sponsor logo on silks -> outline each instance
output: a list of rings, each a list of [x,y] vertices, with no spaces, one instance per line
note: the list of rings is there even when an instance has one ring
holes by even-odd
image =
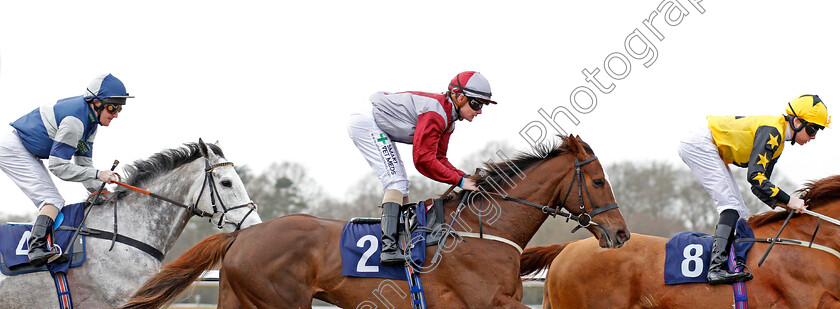
[[[372,137],[376,143],[381,142],[383,145],[379,147],[379,152],[382,162],[388,171],[389,175],[397,175],[397,166],[402,164],[398,155],[394,147],[394,144],[389,142],[390,140],[386,134],[380,133],[379,134],[373,133]]]
[[[86,141],[84,140],[79,140],[77,144],[77,152],[80,153],[85,154],[89,152],[90,150]]]
[[[374,135],[374,139],[378,142],[382,142],[384,146],[385,145],[386,145],[389,140],[389,138],[383,133],[378,134],[380,135],[379,138],[376,138]]]

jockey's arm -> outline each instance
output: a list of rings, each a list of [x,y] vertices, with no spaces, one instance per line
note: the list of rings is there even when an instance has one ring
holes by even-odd
[[[435,113],[426,113],[421,115],[418,119],[413,141],[413,160],[418,171],[425,176],[437,181],[450,184],[457,184],[461,179],[462,172],[456,169],[450,168],[438,159],[438,154],[445,123],[443,119]]]
[[[757,129],[751,154],[749,163],[747,165],[747,180],[751,185],[751,191],[766,204],[771,207],[778,202],[784,204],[788,204],[790,197],[786,192],[779,188],[769,180],[778,157],[773,158],[775,153],[781,145],[779,140],[781,135],[776,128],[769,126],[762,126]]]
[[[80,120],[74,117],[66,117],[59,125],[54,138],[48,161],[49,169],[56,177],[65,181],[82,182],[94,181],[97,177],[97,170],[92,167],[92,160],[86,166],[75,164],[69,160],[79,151],[78,146],[81,139],[84,126]],[[86,142],[85,148],[90,147]],[[86,188],[91,189],[86,183]],[[89,155],[86,159],[90,160]],[[90,152],[88,148],[87,155]],[[92,190],[96,190],[95,186]]]

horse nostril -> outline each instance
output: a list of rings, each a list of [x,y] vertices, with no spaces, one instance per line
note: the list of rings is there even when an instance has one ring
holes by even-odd
[[[630,238],[629,234],[625,233],[627,232],[623,230],[621,230],[617,232],[617,238],[620,243],[622,243],[626,242]]]

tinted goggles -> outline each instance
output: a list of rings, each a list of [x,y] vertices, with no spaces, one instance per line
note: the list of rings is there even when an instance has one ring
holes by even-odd
[[[489,103],[484,101],[484,100],[476,98],[468,97],[468,101],[469,105],[473,110],[477,111],[481,110],[483,106],[489,104]]]
[[[121,111],[122,110],[122,106],[126,103],[126,98],[118,98],[110,97],[102,100],[102,102],[104,105],[104,109],[108,110],[111,113],[116,113]]]
[[[808,135],[812,137],[813,137],[817,134],[819,130],[823,129],[823,127],[812,123],[807,123],[805,126],[805,130]]]
[[[121,111],[123,107],[119,104],[115,104],[107,103],[104,105],[104,109],[113,114]]]

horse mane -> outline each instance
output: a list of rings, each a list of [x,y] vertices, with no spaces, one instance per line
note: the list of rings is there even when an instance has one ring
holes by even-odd
[[[794,191],[803,195],[803,199],[810,210],[818,209],[840,198],[840,175],[835,175],[818,180],[806,183],[804,188]],[[785,211],[781,212],[773,211],[768,212],[753,216],[748,221],[749,225],[754,228],[759,226],[778,221],[784,220],[789,212]]]
[[[140,187],[157,177],[183,165],[202,157],[198,143],[186,143],[181,147],[164,150],[149,157],[151,158],[138,160],[124,168],[127,179],[126,183],[133,186]],[[211,151],[221,157],[225,157],[220,147],[214,144],[206,144]]]
[[[494,187],[506,183],[510,179],[518,178],[521,172],[545,160],[560,156],[570,151],[570,145],[567,136],[560,135],[560,140],[554,140],[546,144],[540,144],[533,148],[528,152],[520,152],[512,159],[508,161],[497,163],[490,161],[484,163],[484,168],[479,174],[476,179],[476,186],[482,186],[488,188]],[[588,144],[579,140],[582,145],[588,154],[595,154]],[[456,197],[453,193],[443,198],[448,201]],[[460,193],[457,197],[460,198]]]
[[[491,161],[485,162],[485,167],[480,178],[476,179],[476,186],[492,187],[498,185],[491,185],[491,183],[500,184],[507,182],[507,179],[512,179],[523,171],[547,159],[557,157],[570,151],[568,137],[562,135],[560,141],[555,140],[547,144],[541,144],[533,148],[531,152],[521,152],[513,159],[505,162],[497,163]],[[589,145],[581,141],[581,142],[588,154],[594,154]]]

